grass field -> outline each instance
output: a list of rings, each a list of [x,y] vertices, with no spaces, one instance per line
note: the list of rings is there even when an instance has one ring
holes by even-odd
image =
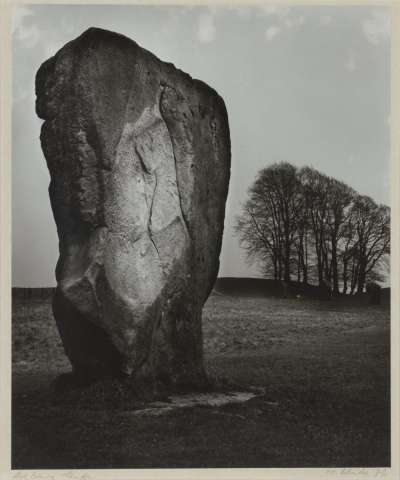
[[[212,378],[228,381],[237,391],[261,386],[265,392],[246,402],[221,406],[201,406],[177,409],[158,416],[135,416],[135,404],[106,407],[96,397],[85,403],[67,399],[61,400],[54,392],[54,379],[70,370],[53,320],[49,301],[15,301],[13,312],[13,468],[104,468],[197,467],[382,467],[390,465],[389,353],[390,337],[390,313],[387,307],[358,305],[340,300],[325,301],[297,299],[234,297],[214,294],[208,300],[203,314],[204,347],[207,370]]]

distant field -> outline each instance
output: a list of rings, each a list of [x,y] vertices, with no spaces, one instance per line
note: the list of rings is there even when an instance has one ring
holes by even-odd
[[[212,378],[227,380],[236,388],[263,387],[266,393],[245,403],[218,407],[195,407],[173,411],[158,417],[137,417],[131,414],[135,406],[109,409],[97,407],[95,397],[92,406],[77,404],[61,404],[54,400],[53,382],[59,374],[70,370],[52,316],[49,300],[15,300],[13,311],[13,468],[71,468],[212,467],[381,467],[390,465],[389,364],[389,309],[384,306],[369,306],[338,300],[322,301],[306,299],[259,298],[212,295],[207,302],[203,315],[204,347],[207,369]]]

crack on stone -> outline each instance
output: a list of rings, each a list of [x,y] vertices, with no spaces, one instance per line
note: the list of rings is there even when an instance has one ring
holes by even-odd
[[[152,221],[153,209],[154,201],[158,184],[158,180],[156,171],[154,171],[155,186],[154,186],[149,212],[149,216],[148,220],[147,227],[149,238],[153,245],[155,249],[160,260],[161,260],[158,248],[153,238],[151,229]],[[147,174],[153,176],[152,172],[149,172],[143,159],[141,154],[135,145],[135,150],[136,152],[142,167]]]
[[[179,202],[181,213],[182,218],[188,235],[190,238],[190,236],[187,219],[183,210],[182,203],[182,198],[179,186],[178,174],[177,169],[177,162],[174,147],[172,141],[172,137],[171,139],[172,149],[174,158],[177,187]]]
[[[155,249],[157,253],[157,255],[159,259],[160,260],[161,260],[160,256],[159,251],[153,238],[150,232],[149,234],[149,238]]]
[[[155,171],[154,174],[155,184],[152,197],[151,202],[149,213],[148,226],[149,232],[151,233],[152,220],[154,201],[155,197],[157,188],[158,186],[158,181],[157,174]]]
[[[135,150],[138,157],[143,170],[148,174],[151,175],[152,173],[148,168],[145,163],[143,158],[136,144],[135,146]]]
[[[160,83],[159,108],[160,115],[166,126],[170,139],[174,161],[175,172],[176,180],[181,216],[184,223],[185,228],[189,238],[191,238],[190,233],[189,227],[187,219],[183,210],[182,203],[183,205],[182,198],[180,188],[180,184],[178,176],[177,160],[174,145],[173,138],[171,132],[169,128],[168,123],[164,117],[162,110],[162,102],[164,94],[166,88],[169,88],[175,91],[178,97],[178,93],[175,88],[163,82],[164,83]]]
[[[147,232],[146,231],[142,231],[137,234],[138,235],[132,236],[131,232],[120,231],[116,230],[113,229],[112,226],[106,226],[110,234],[116,237],[119,237],[128,241],[132,244],[134,244],[141,240],[143,237]]]

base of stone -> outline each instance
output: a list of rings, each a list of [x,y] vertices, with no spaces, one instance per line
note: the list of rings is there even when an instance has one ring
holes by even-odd
[[[230,403],[245,402],[258,395],[264,393],[262,389],[246,387],[244,392],[240,387],[220,379],[216,381],[210,378],[204,377],[203,381],[195,384],[174,385],[174,386],[143,380],[139,381],[128,377],[111,377],[94,380],[82,377],[71,372],[59,376],[53,384],[54,403],[67,405],[71,408],[86,408],[92,410],[126,410],[135,415],[160,415],[173,409],[198,406],[218,406]]]
[[[166,401],[162,401],[152,402],[144,408],[140,408],[130,412],[126,412],[126,414],[138,416],[160,416],[180,408],[201,407],[219,407],[227,404],[240,403],[246,402],[251,399],[257,396],[257,394],[253,392],[238,392],[229,392],[197,393],[177,395],[172,395],[168,397]]]

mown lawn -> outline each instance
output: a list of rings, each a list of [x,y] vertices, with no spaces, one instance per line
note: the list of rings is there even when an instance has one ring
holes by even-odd
[[[264,393],[244,403],[217,407],[207,406],[177,409],[158,416],[139,416],[134,414],[136,404],[104,407],[93,399],[87,403],[55,401],[54,381],[59,375],[70,370],[52,317],[50,302],[15,301],[13,311],[13,468],[108,468],[193,467],[381,467],[390,465],[389,363],[390,313],[388,308],[354,304],[337,300],[326,301],[271,298],[246,298],[212,295],[207,303],[203,314],[204,346],[207,370],[212,378],[230,383],[236,391],[260,386]]]

